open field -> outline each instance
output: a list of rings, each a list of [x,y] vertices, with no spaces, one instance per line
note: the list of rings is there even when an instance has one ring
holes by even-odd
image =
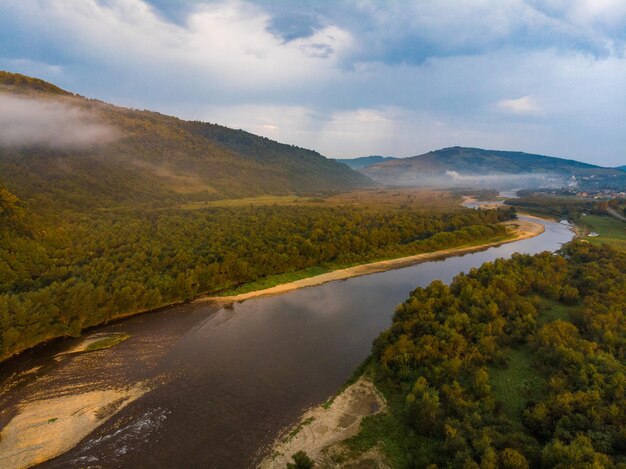
[[[544,381],[538,370],[533,367],[531,350],[525,345],[520,347],[509,349],[507,356],[508,362],[506,367],[491,366],[489,370],[490,382],[496,398],[509,418],[521,424],[521,413],[528,401],[541,391],[544,385]],[[569,306],[552,299],[536,296],[540,304],[540,313],[537,319],[537,323],[539,327],[551,322],[559,320],[571,321],[571,313],[577,310],[578,306]]]
[[[607,244],[626,252],[626,223],[615,218],[607,216],[586,215],[580,218],[580,225],[589,231],[598,233],[599,237],[585,237],[586,240],[596,245]]]
[[[245,207],[267,205],[296,205],[311,204],[323,202],[323,199],[293,195],[278,196],[276,195],[262,195],[264,196],[251,197],[236,199],[225,199],[210,201],[192,202],[182,205],[181,208],[186,209],[221,208]]]
[[[502,407],[507,416],[512,420],[521,423],[521,414],[528,400],[533,394],[541,389],[543,382],[537,371],[532,368],[532,355],[527,346],[518,348],[511,349],[507,355],[508,361],[507,366],[503,368],[493,366],[489,368],[490,385],[498,402]]]
[[[538,325],[542,326],[547,323],[558,320],[571,321],[573,313],[580,309],[580,306],[569,306],[555,300],[546,298],[540,298],[541,307],[539,316],[537,319]]]
[[[376,207],[381,208],[400,208],[432,210],[460,210],[461,197],[445,191],[441,191],[424,189],[393,189],[377,189],[353,191],[332,196],[324,199],[327,203],[335,205],[351,205],[362,206],[372,208]]]
[[[316,197],[291,195],[267,195],[235,199],[226,199],[210,201],[192,202],[181,205],[180,208],[189,210],[209,208],[226,208],[271,205],[311,205],[331,207],[336,206],[356,206],[376,209],[395,208],[401,208],[417,210],[455,210],[460,209],[459,205],[460,197],[449,192],[423,189],[365,189],[325,196]]]

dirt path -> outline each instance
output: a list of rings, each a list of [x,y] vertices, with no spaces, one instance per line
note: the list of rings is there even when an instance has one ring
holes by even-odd
[[[375,414],[382,411],[386,408],[386,403],[369,379],[361,377],[358,381],[348,387],[336,397],[329,406],[318,406],[305,413],[298,424],[282,433],[273,444],[268,456],[258,465],[261,469],[284,468],[291,459],[292,455],[301,450],[306,452],[308,456],[316,461],[316,466],[325,467],[331,463],[331,456],[339,449],[334,446],[358,433],[362,419],[366,416]]]
[[[620,213],[613,209],[609,207],[608,206],[607,211],[608,213],[614,217],[625,222],[626,222],[626,217],[620,214]]]
[[[487,248],[518,241],[536,236],[544,232],[545,228],[541,223],[523,220],[512,220],[503,223],[512,230],[514,237],[504,241],[488,243],[482,245],[458,248],[454,248],[366,264],[338,270],[256,291],[229,296],[206,296],[198,298],[194,302],[212,301],[229,302],[238,302],[257,297],[281,294],[296,289],[318,285],[328,282],[400,268],[423,262],[451,256],[479,251]]]

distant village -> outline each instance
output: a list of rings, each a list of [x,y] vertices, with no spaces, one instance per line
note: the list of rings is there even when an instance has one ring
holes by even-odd
[[[594,191],[583,191],[575,193],[576,196],[585,199],[603,200],[626,199],[626,192],[622,191],[620,192],[613,190],[607,189],[602,190]]]
[[[575,195],[584,198],[599,199],[609,199],[622,198],[626,197],[626,171],[623,176],[614,174],[607,175],[599,174],[562,176],[564,175],[546,175],[541,178],[541,190],[547,193],[566,195]]]

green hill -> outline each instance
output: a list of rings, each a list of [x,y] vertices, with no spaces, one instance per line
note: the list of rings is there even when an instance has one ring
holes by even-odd
[[[569,185],[584,186],[624,184],[626,180],[622,172],[612,168],[605,168],[573,160],[519,152],[499,151],[460,147],[451,147],[408,158],[397,159],[370,166],[361,170],[365,174],[377,182],[394,185],[427,185],[493,187],[499,188],[512,187],[529,187],[538,186],[559,187]]]
[[[335,159],[339,162],[345,164],[351,168],[357,170],[365,168],[373,165],[382,163],[386,161],[396,160],[398,158],[392,157],[386,157],[378,155],[371,155],[373,156],[360,157],[349,159]]]
[[[0,104],[17,117],[4,129],[0,129],[0,182],[23,201],[82,208],[134,204],[165,205],[198,200],[209,200],[270,194],[315,194],[371,185],[371,181],[342,164],[309,150],[280,143],[242,131],[207,123],[186,121],[157,113],[123,108],[72,94],[44,81],[12,73],[0,72]]]

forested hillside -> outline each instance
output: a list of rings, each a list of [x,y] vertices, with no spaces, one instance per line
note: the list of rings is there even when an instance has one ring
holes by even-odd
[[[456,277],[449,287],[436,280],[426,288],[417,288],[396,311],[392,326],[375,341],[370,371],[390,402],[390,413],[368,419],[360,435],[348,443],[360,451],[379,443],[395,467],[461,467],[544,468],[625,467],[626,457],[626,253],[580,241],[567,245],[561,254],[514,255],[512,259],[491,262]]]
[[[371,185],[366,177],[333,160],[327,159],[313,151],[279,143],[241,131],[206,123],[186,121],[152,112],[127,109],[73,95],[41,80],[0,71],[0,104],[4,109],[1,117],[0,146],[0,182],[21,199],[40,207],[47,206],[76,208],[123,206],[131,205],[165,206],[187,201],[210,200],[266,194],[316,194]]]
[[[566,187],[571,184],[586,188],[609,187],[622,188],[626,182],[626,175],[614,168],[605,168],[569,159],[520,152],[488,150],[478,148],[452,147],[433,151],[413,157],[396,159],[365,167],[359,171],[382,184],[414,186],[467,187],[511,188],[528,187]]]
[[[375,164],[379,164],[384,162],[394,160],[398,158],[392,157],[387,157],[376,155],[371,156],[360,157],[349,159],[336,159],[336,161],[340,162],[347,165],[353,169],[362,169]]]

